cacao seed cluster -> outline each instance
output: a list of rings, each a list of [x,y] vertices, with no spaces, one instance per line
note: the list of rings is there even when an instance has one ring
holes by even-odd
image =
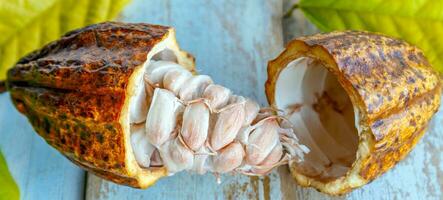
[[[170,174],[185,170],[203,174],[207,172],[220,173],[237,172],[250,175],[261,175],[265,174],[275,167],[291,161],[301,161],[304,154],[309,152],[308,148],[299,144],[298,140],[291,127],[280,127],[281,122],[284,118],[274,115],[275,111],[271,109],[261,109],[255,101],[241,96],[234,95],[229,89],[213,83],[212,79],[205,75],[195,75],[176,63],[168,61],[151,61],[146,68],[143,80],[144,85],[139,90],[140,95],[137,96],[131,106],[131,141],[136,159],[140,166],[147,168],[165,166]]]

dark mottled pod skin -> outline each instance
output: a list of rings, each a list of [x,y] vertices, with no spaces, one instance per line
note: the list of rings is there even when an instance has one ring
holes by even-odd
[[[139,70],[147,59],[148,53],[158,44],[174,33],[171,28],[157,25],[108,22],[90,26],[67,33],[60,39],[51,43],[21,59],[8,73],[7,86],[14,104],[20,112],[27,116],[37,133],[41,136],[52,146],[73,162],[98,175],[111,181],[136,187],[147,187],[166,174],[166,170],[162,168],[154,170],[141,169],[134,159],[129,140],[129,123],[127,115],[129,98],[128,87],[134,73]],[[183,52],[185,56],[189,63],[193,63],[193,57]]]
[[[439,108],[441,91],[441,85],[438,74],[431,67],[421,50],[400,40],[381,35],[365,32],[347,31],[345,32],[335,32],[298,38],[289,43],[284,51],[274,60],[269,62],[268,69],[268,79],[266,83],[266,94],[271,105],[275,105],[274,94],[275,83],[280,72],[289,62],[299,57],[310,57],[324,63],[325,67],[335,75],[349,96],[354,106],[359,112],[358,117],[361,130],[359,134],[359,144],[356,161],[352,164],[352,169],[343,177],[330,181],[318,181],[298,173],[295,167],[291,166],[291,172],[297,182],[304,186],[312,186],[323,192],[331,194],[343,194],[367,183],[388,170],[407,155],[423,135],[430,119]]]

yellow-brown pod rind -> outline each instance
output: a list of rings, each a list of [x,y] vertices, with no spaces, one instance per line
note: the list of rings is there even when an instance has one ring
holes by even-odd
[[[400,40],[373,33],[353,31],[335,32],[298,38],[290,42],[282,53],[268,64],[268,79],[265,86],[268,100],[271,105],[275,106],[275,85],[280,72],[290,62],[300,57],[309,57],[319,61],[336,77],[349,96],[358,114],[359,143],[355,161],[346,175],[335,180],[321,181],[306,176],[298,172],[294,166],[290,166],[291,173],[297,182],[303,186],[311,186],[322,192],[337,195],[346,193],[369,182],[388,170],[408,154],[425,132],[428,122],[440,106],[441,85],[438,74],[431,67],[420,49]]]
[[[151,170],[140,168],[135,160],[130,143],[129,119],[128,115],[129,100],[134,91],[135,77],[142,73],[143,64],[154,51],[158,51],[162,42],[168,40],[168,47],[176,51],[179,62],[189,68],[193,68],[194,59],[188,54],[179,50],[175,40],[174,30],[168,27],[155,25],[107,22],[90,26],[67,33],[60,39],[51,43],[21,59],[14,68],[9,70],[7,86],[14,104],[20,112],[27,116],[37,133],[41,136],[51,145],[76,164],[108,180],[138,188],[145,188],[152,184],[158,179],[167,174],[166,169],[162,168]]]

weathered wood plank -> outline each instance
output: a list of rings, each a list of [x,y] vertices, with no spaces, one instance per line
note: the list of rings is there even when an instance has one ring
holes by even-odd
[[[176,27],[178,41],[182,48],[193,54],[197,60],[197,67],[200,73],[209,75],[218,83],[230,88],[236,93],[256,99],[265,106],[266,104],[263,85],[266,79],[266,65],[268,60],[276,56],[282,48],[281,10],[282,6],[280,0],[212,1],[182,1],[178,0],[168,1],[157,0],[141,1],[136,0],[124,10],[122,18],[123,21],[156,23]],[[279,179],[277,173],[261,178],[241,176],[222,176],[222,184],[218,185],[212,175],[208,174],[204,176],[181,173],[171,177],[165,178],[147,190],[138,190],[114,184],[91,175],[88,176],[87,199],[242,199],[280,199]]]
[[[70,162],[54,149],[52,148],[39,136],[34,131],[26,118],[17,111],[13,106],[8,93],[0,94],[0,148],[6,159],[10,170],[20,189],[21,199],[82,199],[84,195],[85,172]]]
[[[442,199],[443,197],[443,133],[443,106],[441,106],[439,111],[430,124],[427,132],[423,138],[406,159],[402,161],[393,169],[371,183],[345,196],[334,198],[326,196],[312,189],[304,189],[295,185],[294,181],[289,176],[287,169],[281,169],[280,172],[282,183],[282,191],[284,199]],[[295,11],[292,16],[283,20],[283,30],[285,43],[298,36],[313,34],[319,31],[310,23],[307,20],[300,11]],[[283,4],[286,12],[297,0],[285,0]]]

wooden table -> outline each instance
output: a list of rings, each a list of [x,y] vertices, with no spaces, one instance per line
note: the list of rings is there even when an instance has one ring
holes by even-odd
[[[132,22],[144,22],[168,25],[176,28],[178,41],[182,48],[192,53],[197,59],[197,67],[200,73],[209,75],[218,83],[231,88],[234,92],[258,100],[262,105],[266,105],[263,85],[266,79],[266,67],[267,61],[277,56],[283,48],[285,42],[296,36],[317,32],[315,28],[305,20],[300,13],[296,13],[290,18],[282,20],[282,14],[292,2],[281,0],[237,0],[214,1],[150,0],[146,1],[135,0],[126,8],[118,20]],[[0,148],[4,153],[13,176],[17,180],[23,199],[160,199],[328,199],[332,198],[310,189],[302,188],[294,184],[287,171],[286,167],[282,167],[268,176],[260,178],[243,176],[222,176],[222,184],[217,184],[214,177],[209,174],[204,176],[182,173],[162,179],[152,187],[146,190],[139,190],[117,185],[86,173],[74,165],[45,143],[33,130],[25,118],[14,109],[9,99],[9,93],[0,94]],[[428,132],[409,156],[398,164],[395,168],[366,186],[345,196],[333,198],[342,199],[443,199],[443,110],[432,120]]]

